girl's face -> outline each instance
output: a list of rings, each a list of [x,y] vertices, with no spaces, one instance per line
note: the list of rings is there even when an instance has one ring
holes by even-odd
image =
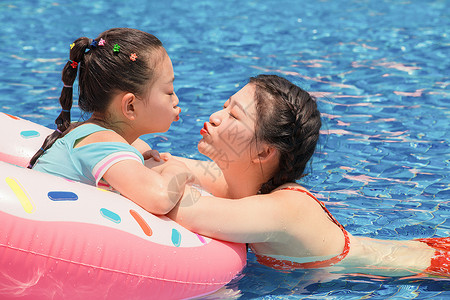
[[[226,101],[222,110],[213,113],[210,117],[209,122],[205,122],[204,126],[200,132],[203,138],[198,145],[199,151],[213,160],[223,169],[231,164],[236,163],[247,165],[249,164],[252,151],[256,151],[254,147],[255,125],[256,118],[255,95],[255,85],[248,84],[240,90]]]
[[[174,73],[172,64],[170,58],[164,51],[164,56],[156,71],[156,80],[152,83],[148,93],[137,103],[140,103],[140,110],[143,114],[144,118],[141,118],[141,126],[143,126],[145,133],[160,132],[164,132],[168,130],[173,121],[178,121],[181,109],[177,106],[179,102],[178,98],[175,93],[173,84],[174,80]]]

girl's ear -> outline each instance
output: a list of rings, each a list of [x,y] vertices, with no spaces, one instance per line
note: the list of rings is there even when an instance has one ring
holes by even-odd
[[[130,120],[134,120],[136,117],[136,100],[137,100],[134,94],[132,93],[126,93],[122,96],[121,101],[121,107],[122,113],[126,118]]]

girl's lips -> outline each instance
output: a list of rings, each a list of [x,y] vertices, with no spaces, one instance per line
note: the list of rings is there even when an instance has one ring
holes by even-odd
[[[180,116],[179,116],[181,112],[181,108],[177,107],[175,107],[177,110],[178,111],[176,117],[175,116],[175,121],[178,121],[180,118]]]

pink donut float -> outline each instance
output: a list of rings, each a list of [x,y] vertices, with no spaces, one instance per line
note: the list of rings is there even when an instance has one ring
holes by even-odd
[[[247,262],[245,245],[218,241],[191,232],[167,218],[152,215],[122,196],[90,186],[24,168],[51,130],[40,125],[0,112],[1,143],[0,148],[0,299],[180,299],[193,298],[212,293],[225,285],[241,271]]]

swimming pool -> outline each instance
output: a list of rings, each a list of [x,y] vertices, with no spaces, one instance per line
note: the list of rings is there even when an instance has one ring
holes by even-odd
[[[57,100],[62,86],[60,72],[68,57],[69,43],[81,36],[93,37],[110,27],[134,27],[153,33],[161,39],[173,61],[176,78],[175,85],[182,109],[182,118],[167,134],[149,135],[144,138],[159,151],[199,158],[196,148],[201,126],[214,111],[251,76],[260,73],[273,73],[284,76],[317,95],[324,124],[320,147],[308,175],[302,183],[322,199],[333,214],[352,234],[389,239],[407,239],[438,236],[450,236],[449,124],[450,24],[447,1],[298,1],[271,0],[261,1],[172,1],[166,4],[159,1],[58,1],[5,0],[0,5],[1,26],[0,31],[0,110],[51,127],[60,109]],[[283,273],[258,265],[249,253],[249,264],[243,275],[210,299],[237,297],[241,299],[388,299],[444,299],[450,297],[450,281],[442,279],[372,278],[347,274],[338,277],[322,270],[314,270]],[[74,120],[82,116],[74,110]]]

